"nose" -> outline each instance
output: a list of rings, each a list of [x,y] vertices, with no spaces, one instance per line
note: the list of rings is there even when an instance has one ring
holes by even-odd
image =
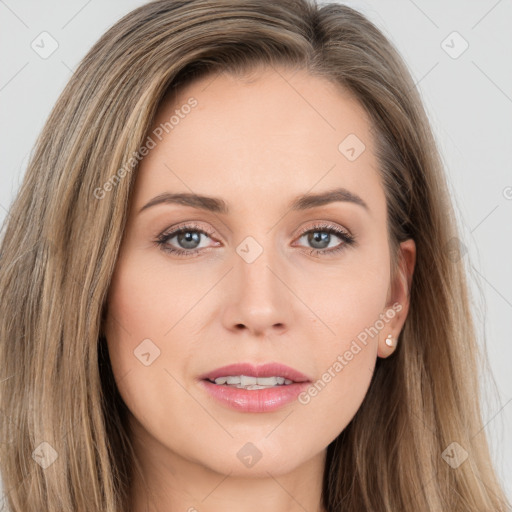
[[[255,336],[264,336],[282,334],[288,330],[291,324],[293,315],[293,294],[287,282],[286,273],[270,250],[264,249],[260,256],[250,263],[237,255],[228,285],[227,300],[223,313],[223,323],[225,328],[232,331],[246,330]]]

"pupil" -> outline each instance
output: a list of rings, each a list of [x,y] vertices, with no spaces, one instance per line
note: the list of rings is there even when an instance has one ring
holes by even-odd
[[[313,232],[308,235],[308,242],[315,244],[318,242],[320,243],[320,247],[314,247],[317,248],[324,248],[328,246],[329,245],[330,237],[330,233],[322,232]]]
[[[178,235],[178,241],[180,244],[184,244],[184,248],[190,249],[194,249],[195,248],[194,244],[198,244],[199,242],[200,235],[199,233],[191,232],[187,232],[189,231],[181,233]]]

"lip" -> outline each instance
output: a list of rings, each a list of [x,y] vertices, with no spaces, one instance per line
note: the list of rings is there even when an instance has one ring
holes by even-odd
[[[201,380],[200,384],[207,393],[215,399],[222,405],[240,412],[253,413],[260,413],[271,412],[281,408],[297,399],[298,395],[306,389],[310,384],[309,382],[293,383],[289,385],[278,386],[271,388],[255,390],[247,390],[239,388],[233,388],[222,385],[217,385],[207,380]]]
[[[275,362],[258,365],[243,362],[245,363],[237,363],[221,367],[207,373],[199,377],[202,380],[213,380],[219,377],[226,376],[235,376],[242,375],[258,377],[263,377],[280,376],[293,381],[296,383],[311,382],[310,378],[297,370],[283,364]]]
[[[200,384],[205,391],[222,405],[241,412],[261,413],[274,411],[296,400],[299,394],[307,388],[311,382],[310,378],[297,370],[279,363],[269,363],[257,366],[247,363],[237,363],[221,367],[205,374],[200,377]],[[213,383],[208,380],[229,375],[245,375],[258,377],[280,376],[295,382],[288,385],[283,385],[265,389],[251,390],[230,387]]]

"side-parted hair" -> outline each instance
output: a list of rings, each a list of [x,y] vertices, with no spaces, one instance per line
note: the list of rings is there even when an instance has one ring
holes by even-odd
[[[481,416],[478,380],[480,357],[470,305],[464,260],[457,255],[457,227],[439,153],[416,87],[398,51],[371,22],[355,10],[339,4],[316,5],[313,0],[158,0],[137,8],[112,26],[86,55],[59,98],[38,139],[22,183],[5,222],[0,250],[0,464],[6,504],[12,512],[123,512],[129,509],[129,486],[137,465],[126,424],[126,408],[117,390],[102,333],[108,289],[122,239],[138,164],[158,107],[168,92],[208,73],[227,72],[241,76],[258,66],[300,68],[340,85],[358,100],[370,117],[387,205],[389,241],[394,273],[397,267],[399,243],[411,237],[417,245],[416,264],[410,294],[410,310],[393,356],[378,360],[368,393],[352,421],[328,447],[322,498],[328,512],[396,511],[505,512],[509,505],[493,468]],[[457,468],[447,463],[441,455],[454,441],[469,454]]]

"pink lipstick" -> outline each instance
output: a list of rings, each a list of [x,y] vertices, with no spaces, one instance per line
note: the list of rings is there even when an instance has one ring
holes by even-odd
[[[207,393],[223,405],[242,412],[272,412],[296,400],[297,396],[309,386],[311,379],[302,373],[288,366],[278,363],[269,363],[257,366],[247,363],[239,363],[221,367],[211,371],[199,377],[200,383]]]

